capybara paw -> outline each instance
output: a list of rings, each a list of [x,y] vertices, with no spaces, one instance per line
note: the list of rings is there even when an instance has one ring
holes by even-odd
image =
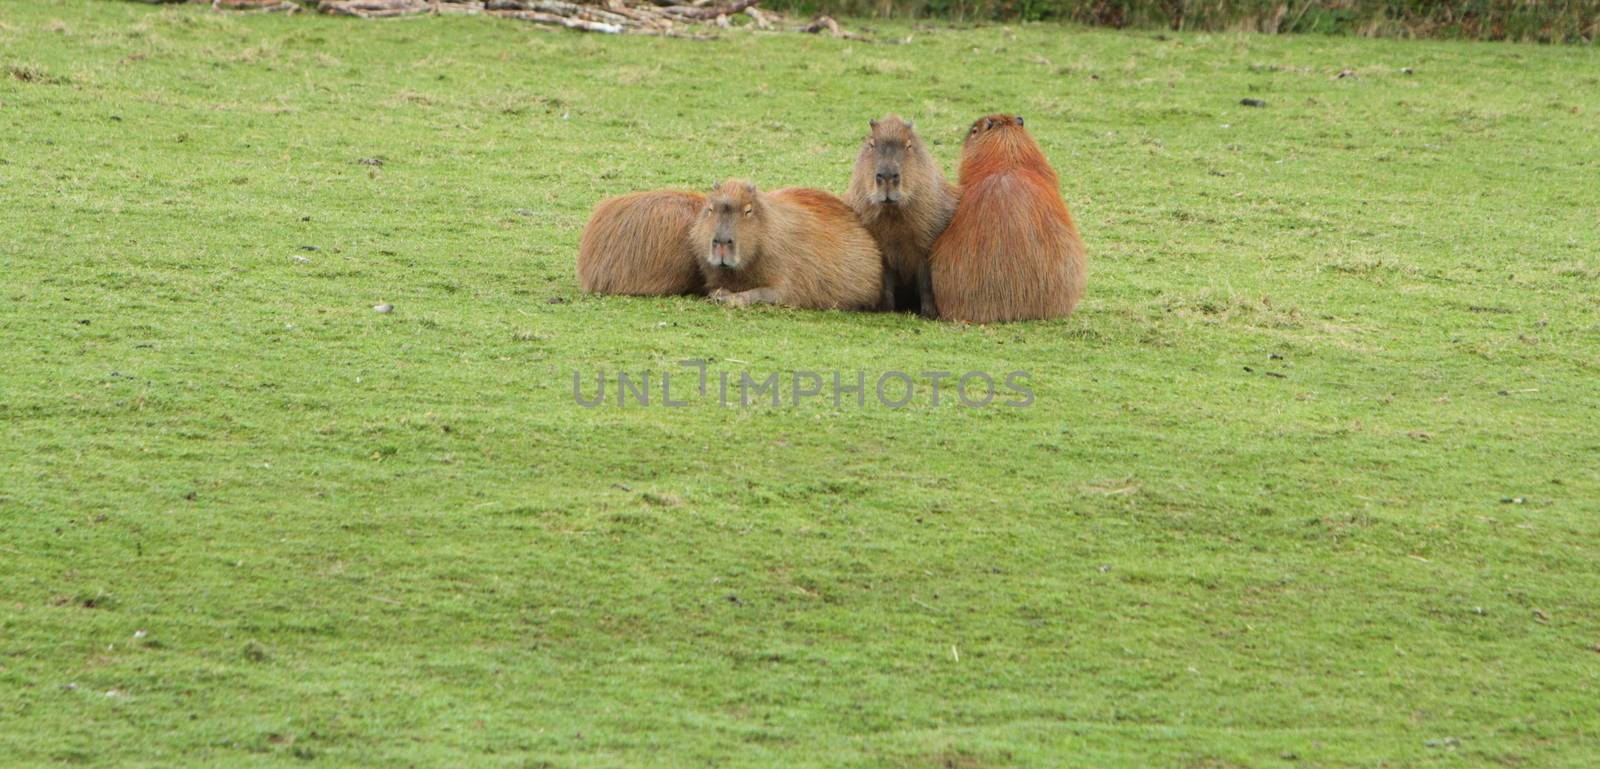
[[[750,297],[742,293],[728,291],[724,289],[717,289],[711,293],[710,297],[715,301],[734,307],[745,307],[750,305],[751,301]]]

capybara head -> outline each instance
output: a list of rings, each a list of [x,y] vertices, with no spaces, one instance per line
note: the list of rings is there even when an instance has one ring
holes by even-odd
[[[928,181],[938,176],[927,172],[933,169],[933,162],[912,124],[893,114],[878,120],[869,121],[870,129],[857,160],[854,185],[863,185],[864,189],[852,192],[872,205],[901,205],[918,195],[926,193],[920,188]]]
[[[1041,150],[1024,126],[1024,119],[1021,115],[995,114],[978,119],[972,124],[964,141],[961,155],[960,172],[963,184],[969,183],[974,174],[986,173],[1002,166],[1024,165],[1049,169]]]
[[[697,246],[707,249],[703,252],[706,263],[717,268],[738,269],[746,265],[755,254],[763,232],[762,203],[761,197],[755,185],[747,181],[733,179],[715,184],[695,225],[694,234]]]
[[[993,132],[1004,131],[1011,128],[1023,129],[1024,121],[1021,115],[994,114],[980,118],[973,123],[966,138],[964,147],[973,145],[974,142],[998,137],[1002,135]]]

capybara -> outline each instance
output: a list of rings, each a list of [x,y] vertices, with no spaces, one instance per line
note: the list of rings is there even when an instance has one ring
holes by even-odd
[[[894,115],[870,122],[870,131],[857,158],[847,195],[848,202],[877,243],[884,261],[881,308],[892,312],[897,306],[897,296],[916,296],[921,314],[929,318],[937,315],[927,257],[933,243],[951,221],[959,198],[959,188],[947,181],[936,160],[930,155],[912,124]]]
[[[849,206],[831,193],[813,189],[787,188],[765,193],[748,181],[730,180],[715,185],[694,225],[691,236],[697,248],[706,285],[714,300],[741,306],[762,302],[817,309],[869,309],[878,303],[881,287],[882,260],[871,235],[864,229]]]
[[[581,236],[577,260],[577,271],[583,290],[595,293],[642,295],[704,294],[704,281],[698,266],[697,250],[689,237],[690,230],[704,204],[705,196],[697,193],[672,189],[631,193],[603,201],[596,206]]]
[[[1018,116],[999,114],[979,119],[972,125],[961,150],[959,174],[962,195],[951,223],[934,244],[930,257],[932,285],[941,318],[980,323],[1056,317],[1071,314],[1083,293],[1086,276],[1085,253],[1076,228],[1058,189],[1058,178]]]

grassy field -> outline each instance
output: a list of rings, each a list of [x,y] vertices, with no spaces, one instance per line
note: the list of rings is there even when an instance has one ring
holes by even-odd
[[[1600,752],[1600,51],[1590,48],[1090,31],[1050,26],[876,30],[902,46],[735,32],[713,42],[584,36],[471,17],[362,22],[316,17],[242,16],[118,3],[7,0],[0,16],[0,765],[435,767],[1590,767]],[[867,118],[894,111],[914,119],[948,168],[969,120],[996,109],[1021,112],[1055,164],[1090,250],[1091,288],[1077,315],[1060,321],[973,328],[897,315],[722,308],[701,300],[583,296],[571,268],[579,231],[596,199],[640,187],[704,187],[726,175],[843,190]],[[689,357],[720,373],[912,371],[921,389],[906,409],[812,399],[797,406],[578,407],[572,372],[667,372]],[[1028,372],[1031,407],[932,405],[922,371]]]

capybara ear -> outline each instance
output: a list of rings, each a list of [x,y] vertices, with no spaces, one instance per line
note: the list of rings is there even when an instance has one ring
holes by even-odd
[[[875,130],[878,125],[878,121],[875,119],[869,119],[869,127]]]
[[[985,130],[993,128],[994,123],[993,119],[985,119]]]
[[[908,131],[914,131],[914,122],[907,122],[907,127]]]
[[[1020,127],[1024,125],[1024,119],[1020,114],[1015,117],[1016,124]]]
[[[722,183],[721,180],[713,183],[711,190],[714,192],[719,191]]]
[[[743,185],[747,193],[754,195],[756,192],[756,185],[752,182],[746,181]]]

